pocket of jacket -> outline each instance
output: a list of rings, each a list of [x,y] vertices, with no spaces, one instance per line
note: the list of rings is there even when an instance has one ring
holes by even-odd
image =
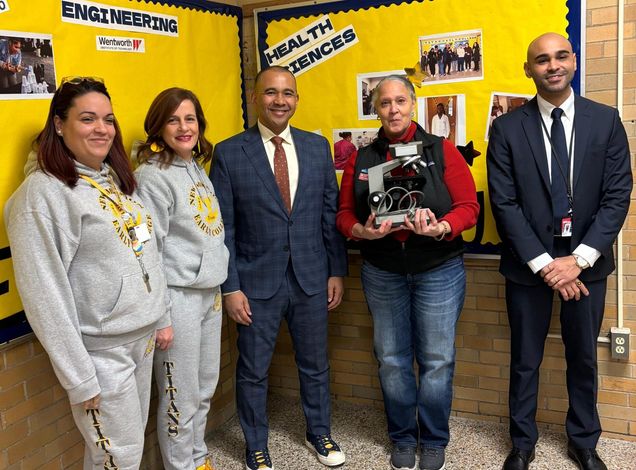
[[[122,276],[119,296],[114,306],[108,315],[102,320],[101,325],[102,334],[109,335],[125,334],[137,330],[157,321],[165,311],[165,279],[160,263],[147,268],[151,288],[150,293],[140,271]]]

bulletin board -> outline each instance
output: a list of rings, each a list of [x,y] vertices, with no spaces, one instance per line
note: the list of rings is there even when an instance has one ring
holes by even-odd
[[[151,102],[160,91],[175,86],[191,89],[199,97],[208,122],[206,136],[213,144],[245,129],[246,116],[241,61],[242,13],[239,8],[203,0],[142,1],[138,0],[1,0],[0,5],[0,61],[4,50],[17,38],[21,43],[20,67],[11,77],[0,76],[0,204],[0,208],[24,179],[23,168],[33,140],[44,126],[52,94],[64,76],[94,76],[103,78],[111,96],[114,111],[121,128],[126,149],[130,152],[135,141],[144,140],[143,121]],[[0,212],[0,344],[29,331],[14,281],[10,251],[3,216]]]
[[[381,127],[370,100],[373,88],[386,75],[399,74],[408,78],[415,86],[417,98],[417,121],[430,133],[432,118],[439,103],[443,104],[450,121],[451,132],[448,137],[464,154],[476,183],[481,212],[476,227],[464,233],[469,253],[480,255],[497,255],[500,242],[488,202],[485,158],[489,131],[493,119],[524,104],[536,93],[532,80],[526,78],[523,69],[528,45],[534,38],[548,31],[557,32],[569,38],[577,55],[578,69],[572,84],[577,93],[582,93],[584,72],[584,0],[539,0],[531,2],[512,2],[505,0],[467,2],[462,0],[380,1],[361,0],[322,3],[277,9],[256,10],[256,30],[259,66],[280,65],[288,67],[296,76],[300,100],[292,125],[322,134],[334,144],[343,131],[351,132],[355,146],[367,144]],[[442,72],[436,60],[430,60],[430,50],[445,50],[450,54]]]

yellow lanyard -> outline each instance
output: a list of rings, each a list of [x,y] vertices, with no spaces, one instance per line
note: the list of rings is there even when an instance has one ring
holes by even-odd
[[[132,214],[125,210],[121,202],[121,197],[117,194],[118,201],[115,201],[107,191],[98,183],[93,179],[87,176],[83,175],[78,175],[83,179],[88,182],[99,191],[109,200],[113,203],[116,212],[118,217],[124,222],[126,230],[129,231],[134,228],[134,223]],[[113,184],[113,193],[118,193],[113,182]]]
[[[144,281],[149,293],[151,290],[149,279],[149,275],[144,265],[142,252],[143,248],[143,243],[138,240],[135,230],[133,215],[124,209],[122,204],[120,195],[116,192],[118,191],[113,181],[113,192],[117,194],[118,201],[115,201],[107,191],[98,183],[93,179],[84,175],[78,175],[90,184],[109,200],[113,203],[117,216],[123,221],[127,233],[130,239],[132,251],[133,251],[142,271]]]

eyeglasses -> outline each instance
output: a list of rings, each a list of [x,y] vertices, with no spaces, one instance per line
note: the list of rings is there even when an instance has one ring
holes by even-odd
[[[103,85],[104,81],[102,77],[86,76],[67,76],[62,78],[60,85],[61,88],[64,84],[79,85],[85,82],[95,82],[99,83]]]

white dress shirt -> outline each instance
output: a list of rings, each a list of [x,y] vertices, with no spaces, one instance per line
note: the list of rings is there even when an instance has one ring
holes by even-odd
[[[437,136],[447,138],[450,134],[450,125],[449,120],[446,114],[442,114],[440,118],[437,113],[432,117],[431,126],[431,133]]]
[[[283,139],[282,146],[285,151],[288,169],[290,188],[290,196],[292,208],[298,184],[299,169],[297,156],[289,125],[278,135]],[[261,136],[272,172],[274,172],[274,160],[275,146],[271,139],[277,135],[259,121],[257,124]]]

